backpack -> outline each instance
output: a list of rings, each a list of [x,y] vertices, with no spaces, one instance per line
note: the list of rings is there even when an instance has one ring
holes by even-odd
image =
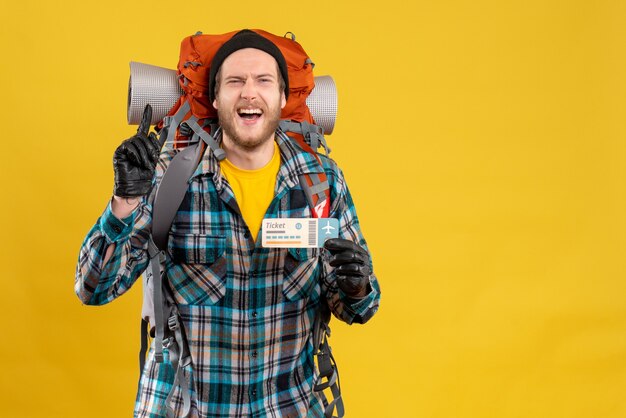
[[[222,35],[204,35],[197,33],[182,41],[177,73],[179,83],[183,93],[165,117],[156,125],[161,146],[168,142],[180,150],[171,161],[159,184],[153,205],[152,233],[149,240],[148,251],[150,259],[144,278],[144,304],[142,308],[140,375],[143,371],[149,333],[153,338],[155,361],[164,362],[163,348],[168,348],[170,361],[175,372],[174,383],[166,401],[168,406],[176,388],[180,386],[183,399],[183,416],[187,417],[190,410],[190,372],[191,358],[176,302],[164,282],[165,274],[162,268],[164,262],[169,230],[187,189],[187,183],[203,156],[206,148],[210,148],[218,160],[225,159],[225,154],[215,139],[217,113],[208,99],[208,77],[211,61],[219,48],[237,32],[232,32]],[[305,101],[315,86],[312,70],[314,65],[290,32],[281,37],[259,30],[253,30],[278,45],[287,62],[289,77],[289,97],[281,115],[280,129],[293,139],[304,151],[313,155],[321,165],[317,150],[321,146],[329,153],[324,137],[324,130],[316,124]],[[323,299],[313,327],[314,350],[319,373],[314,388],[323,402],[325,418],[342,418],[344,413],[336,364],[327,340],[330,335],[329,323],[331,315],[329,308]],[[299,180],[314,218],[329,217],[330,193],[326,176],[324,172],[318,174],[302,174]],[[329,403],[324,393],[327,388],[334,398]],[[168,417],[173,416],[173,411],[168,408]]]

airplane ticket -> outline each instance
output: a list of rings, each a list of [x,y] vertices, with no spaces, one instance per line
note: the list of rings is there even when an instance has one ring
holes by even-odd
[[[322,247],[327,239],[338,237],[338,220],[333,218],[265,218],[262,222],[262,246],[266,248],[317,248]]]

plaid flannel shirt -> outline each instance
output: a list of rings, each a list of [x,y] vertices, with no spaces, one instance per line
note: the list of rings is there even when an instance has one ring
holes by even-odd
[[[241,215],[231,188],[221,174],[219,163],[208,149],[189,183],[188,189],[171,228],[165,265],[167,280],[180,311],[192,357],[192,417],[324,417],[321,402],[313,391],[315,372],[312,338],[312,327],[320,303],[327,303],[335,316],[348,324],[367,322],[377,310],[380,297],[379,285],[374,275],[370,277],[370,293],[361,300],[350,300],[338,289],[332,269],[322,258],[320,249],[291,249],[261,248],[259,237],[252,237]],[[81,248],[76,272],[75,291],[83,303],[93,305],[106,304],[126,292],[145,269],[148,263],[147,244],[151,228],[151,206],[155,193],[155,187],[128,219],[119,220],[113,215],[109,205],[87,236]],[[326,171],[331,193],[330,216],[339,219],[339,237],[351,240],[366,248],[352,200],[341,171],[331,159],[321,155],[322,165],[309,153],[303,151],[282,132],[277,131],[276,139],[281,152],[281,166],[277,178],[275,196],[266,213],[267,218],[294,217],[310,218],[311,213],[298,180],[300,173]],[[135,417],[165,417],[165,401],[173,382],[174,372],[170,363],[155,363],[152,347],[141,378],[135,411]],[[170,150],[161,154],[155,178],[157,184],[176,151]],[[183,408],[180,393],[175,393],[171,406],[178,412]],[[106,250],[111,243],[117,245],[107,264],[103,263]]]

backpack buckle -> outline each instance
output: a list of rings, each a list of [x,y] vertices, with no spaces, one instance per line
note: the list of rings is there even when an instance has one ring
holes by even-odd
[[[167,337],[169,338],[165,338],[162,342],[163,347],[165,348],[169,348],[172,344],[174,341],[175,340],[171,337]],[[161,353],[161,357],[163,356]]]
[[[172,316],[168,318],[168,324],[169,328],[171,331],[175,331],[179,328],[179,324],[177,315],[172,315]]]

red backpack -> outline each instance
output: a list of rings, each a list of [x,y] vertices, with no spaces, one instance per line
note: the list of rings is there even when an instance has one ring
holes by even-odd
[[[174,132],[183,121],[194,117],[201,126],[205,120],[217,120],[217,111],[213,108],[209,95],[209,75],[212,61],[219,48],[234,35],[238,32],[234,31],[225,34],[217,35],[204,35],[199,32],[182,40],[177,71],[180,86],[184,93],[158,127],[167,126],[170,133],[167,139],[174,139],[174,147],[179,148],[186,146],[188,139],[178,132]],[[295,42],[295,36],[282,37],[257,29],[252,30],[273,42],[281,51],[287,63],[289,80],[289,93],[287,103],[281,113],[281,119],[299,122],[315,123],[306,103],[307,98],[315,86],[313,71],[314,64],[299,43]]]

